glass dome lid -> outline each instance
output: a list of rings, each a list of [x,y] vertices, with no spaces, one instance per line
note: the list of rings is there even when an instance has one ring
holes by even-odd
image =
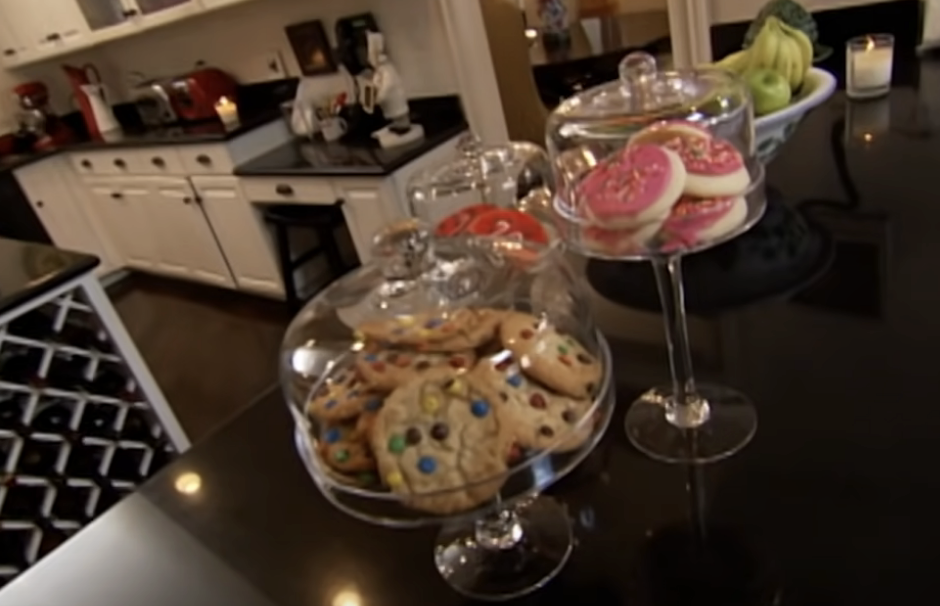
[[[408,220],[389,225],[374,238],[373,261],[332,284],[306,305],[289,326],[281,348],[281,384],[295,420],[298,448],[315,480],[349,508],[367,517],[382,515],[406,524],[429,514],[452,514],[485,506],[498,491],[504,499],[535,489],[525,463],[557,452],[571,453],[564,468],[589,449],[609,418],[596,417],[599,405],[610,399],[609,351],[594,327],[582,283],[559,250],[511,237],[436,237],[424,222]],[[447,436],[461,427],[478,427],[482,436],[467,457],[479,457],[480,468],[461,468],[458,474],[440,475],[453,452],[470,446]]]
[[[755,156],[753,114],[750,92],[744,82],[731,72],[712,68],[658,71],[654,59],[645,53],[631,53],[620,63],[620,80],[591,88],[563,102],[548,118],[547,143],[556,186],[551,208],[556,231],[571,249],[588,256],[624,260],[699,250],[740,234],[756,222],[764,211],[763,168]]]

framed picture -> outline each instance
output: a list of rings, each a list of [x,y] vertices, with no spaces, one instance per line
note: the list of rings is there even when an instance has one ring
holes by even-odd
[[[337,67],[330,44],[327,38],[322,22],[317,20],[286,26],[285,31],[294,52],[303,75],[308,76],[313,76],[329,74],[337,72]]]

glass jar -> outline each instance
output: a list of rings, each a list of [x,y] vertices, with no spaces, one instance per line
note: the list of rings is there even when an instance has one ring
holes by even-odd
[[[594,87],[563,102],[548,118],[547,139],[557,193],[552,206],[559,234],[575,250],[590,256],[614,259],[636,259],[658,254],[690,252],[735,236],[757,220],[763,209],[763,168],[756,159],[752,101],[746,85],[733,73],[709,68],[658,72],[654,58],[644,53],[632,53],[620,65],[621,80]]]
[[[282,386],[296,422],[297,445],[315,481],[335,504],[355,516],[390,525],[410,525],[511,504],[517,498],[530,495],[569,470],[594,446],[608,423],[613,404],[609,349],[593,323],[581,282],[558,250],[508,238],[436,237],[425,223],[412,219],[394,224],[375,236],[373,263],[357,269],[319,294],[297,316],[288,329],[281,351]],[[454,452],[465,454],[459,470],[452,469]]]
[[[483,146],[475,136],[467,135],[458,144],[459,157],[453,161],[419,172],[410,179],[407,188],[411,214],[433,226],[438,235],[453,235],[466,232],[470,221],[486,210],[503,209],[521,210],[541,221],[548,221],[552,195],[552,175],[548,156],[542,148],[527,142],[513,142],[503,145]],[[480,220],[484,225],[479,235],[506,235],[493,228],[493,222]]]

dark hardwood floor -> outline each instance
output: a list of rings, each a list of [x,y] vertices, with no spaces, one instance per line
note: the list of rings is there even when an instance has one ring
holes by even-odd
[[[192,441],[197,442],[251,402],[253,398],[277,381],[278,348],[291,317],[283,303],[227,290],[141,274],[133,274],[108,289],[115,306],[170,404]]]

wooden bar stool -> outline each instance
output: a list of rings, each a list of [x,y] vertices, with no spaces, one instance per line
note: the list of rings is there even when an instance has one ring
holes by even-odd
[[[342,200],[333,205],[264,205],[263,218],[274,230],[280,272],[284,286],[287,305],[293,311],[298,311],[308,297],[300,297],[295,279],[296,270],[322,255],[325,257],[331,273],[330,281],[337,279],[355,267],[356,263],[347,263],[336,241],[335,230],[339,227],[345,225],[345,219],[341,208]],[[291,229],[309,229],[316,233],[317,244],[294,257],[290,245],[289,233]]]

